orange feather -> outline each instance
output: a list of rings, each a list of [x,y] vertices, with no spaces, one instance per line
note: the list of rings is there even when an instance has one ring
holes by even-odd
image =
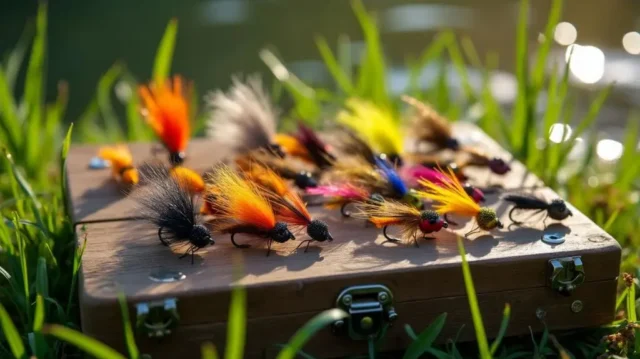
[[[186,185],[190,193],[194,194],[203,192],[205,185],[203,178],[196,172],[188,168],[180,166],[171,168],[170,172],[173,177]]]
[[[313,161],[309,154],[308,150],[304,146],[298,139],[293,136],[284,134],[276,134],[274,139],[275,143],[279,145],[284,151],[286,153],[292,156],[297,157],[308,162],[313,162]]]
[[[122,145],[118,145],[116,146],[110,146],[102,147],[99,151],[98,157],[110,162],[114,177],[119,178],[124,182],[130,184],[138,184],[139,178],[137,171],[133,166],[133,161],[132,154],[126,146]]]
[[[182,78],[178,76],[174,76],[172,84],[170,80],[163,83],[152,83],[148,86],[140,86],[139,91],[144,107],[143,114],[147,122],[169,151],[174,152],[185,152],[190,135],[189,105],[183,87]]]
[[[267,231],[273,229],[276,223],[274,212],[268,200],[261,193],[255,184],[242,178],[232,170],[226,166],[221,166],[215,169],[212,178],[212,184],[217,192],[216,201],[211,204],[213,211],[217,214],[217,218],[224,222],[236,223],[238,225],[250,225]]]
[[[423,191],[418,191],[419,196],[435,202],[434,208],[441,215],[449,213],[453,213],[470,217],[474,217],[480,212],[481,208],[472,198],[467,195],[458,179],[449,167],[446,174],[440,167],[436,170],[451,180],[438,184],[422,180],[417,181],[426,189]]]
[[[305,226],[311,221],[311,216],[307,209],[305,204],[299,195],[288,186],[285,180],[269,168],[256,161],[244,166],[243,171],[245,177],[259,186],[263,191],[274,207],[278,219],[291,224]]]

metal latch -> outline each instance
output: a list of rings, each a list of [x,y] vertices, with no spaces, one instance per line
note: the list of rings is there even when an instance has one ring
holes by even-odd
[[[563,294],[568,295],[576,288],[584,282],[585,276],[584,267],[580,256],[573,257],[559,258],[549,260],[550,272],[551,270],[550,279],[551,288]]]
[[[179,319],[177,308],[177,300],[173,298],[150,302],[143,302],[136,304],[136,326],[138,330],[146,334],[150,337],[160,338],[171,334],[172,330],[178,325]]]
[[[386,286],[380,285],[363,285],[361,286],[354,286],[347,288],[340,293],[336,301],[336,307],[346,312],[350,315],[343,320],[336,321],[333,325],[334,332],[337,334],[348,334],[351,339],[356,340],[364,340],[368,338],[377,336],[385,326],[390,324],[397,318],[397,314],[392,306],[393,302],[393,297],[392,293]]]

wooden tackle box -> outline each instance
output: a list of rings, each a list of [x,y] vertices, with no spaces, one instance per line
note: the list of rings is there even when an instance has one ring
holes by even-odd
[[[70,204],[79,242],[86,235],[87,245],[82,264],[79,289],[83,331],[125,352],[117,294],[122,290],[127,298],[141,351],[157,358],[198,358],[202,342],[211,341],[220,349],[224,348],[231,284],[242,284],[247,290],[247,334],[245,357],[273,357],[277,351],[274,345],[287,342],[294,332],[317,313],[340,305],[349,312],[347,303],[367,305],[368,315],[385,321],[392,310],[398,316],[388,331],[382,350],[404,349],[410,342],[403,328],[406,322],[416,330],[423,330],[439,313],[448,312],[448,317],[440,339],[452,338],[464,324],[459,340],[472,340],[474,335],[454,232],[442,230],[433,241],[422,241],[418,247],[386,243],[379,230],[365,226],[363,221],[342,218],[337,211],[328,211],[319,206],[311,207],[312,215],[327,222],[335,239],[332,243],[312,244],[307,253],[295,249],[299,241],[274,245],[268,258],[259,243],[244,251],[233,247],[227,236],[217,236],[215,245],[198,251],[193,265],[160,244],[155,227],[134,219],[133,204],[111,180],[109,169],[91,170],[86,167],[98,148],[90,146],[75,146],[71,150],[67,166]],[[541,220],[534,220],[521,227],[509,227],[509,206],[499,200],[500,194],[488,194],[485,204],[496,209],[506,228],[491,235],[477,233],[464,241],[487,333],[497,335],[504,303],[510,303],[512,312],[507,335],[519,335],[542,330],[541,315],[548,328],[554,330],[601,325],[613,320],[621,251],[618,242],[570,205],[573,215],[561,224],[548,220],[545,228]],[[317,357],[335,357],[366,352],[367,342],[350,337],[347,330],[327,330],[321,332],[306,345],[305,350]],[[502,178],[491,176],[483,169],[471,169],[472,178],[488,178],[494,183],[499,181],[507,191],[533,192],[550,199],[558,197],[519,163],[512,162],[512,172]],[[205,171],[224,155],[204,140],[193,140],[189,150],[187,165],[197,170]],[[456,124],[456,130],[466,143],[476,142],[496,154],[510,156],[477,128],[468,124]],[[132,151],[138,163],[150,157],[151,144],[132,144]],[[233,256],[241,257],[245,271],[240,280],[234,283]],[[541,240],[543,236],[564,238],[563,244],[549,245]],[[463,235],[473,226],[471,222],[459,222],[456,232]],[[347,320],[342,327],[359,329],[357,320]],[[562,293],[558,287],[574,287],[570,294]]]

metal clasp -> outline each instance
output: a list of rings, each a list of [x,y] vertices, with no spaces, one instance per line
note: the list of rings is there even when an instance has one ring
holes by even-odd
[[[172,330],[178,325],[179,319],[177,308],[177,300],[173,298],[150,302],[143,302],[136,304],[136,326],[138,330],[146,334],[150,337],[161,338],[171,334]]]
[[[584,282],[585,278],[585,273],[583,264],[579,255],[574,257],[558,258],[549,260],[550,272],[551,270],[550,279],[551,288],[565,295],[570,295],[572,291]]]
[[[392,293],[386,286],[380,285],[363,285],[361,286],[354,286],[347,288],[340,293],[336,301],[336,307],[350,314],[346,319],[337,321],[333,324],[334,332],[338,334],[347,333],[352,340],[363,340],[377,336],[387,324],[391,324],[398,317],[393,306],[393,297]]]

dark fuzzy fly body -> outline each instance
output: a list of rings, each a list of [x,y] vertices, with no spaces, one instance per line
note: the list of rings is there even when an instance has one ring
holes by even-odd
[[[509,215],[514,224],[519,224],[523,223],[513,219],[513,212],[517,210],[532,210],[538,213],[545,211],[547,212],[545,217],[549,217],[556,220],[563,220],[572,215],[571,211],[563,200],[559,199],[552,200],[551,202],[546,201],[543,199],[530,195],[507,195],[502,200],[514,203],[514,207],[510,210]]]
[[[201,248],[214,243],[209,230],[197,220],[197,214],[195,205],[186,185],[172,176],[168,175],[166,167],[154,164],[146,164],[141,167],[141,178],[145,185],[134,193],[134,199],[139,203],[138,215],[143,219],[157,226],[159,239],[165,246],[189,246],[184,256],[191,254],[193,259],[194,252]]]
[[[503,198],[503,200],[513,203],[516,207],[523,209],[547,209],[550,204],[545,201],[536,197],[528,195],[508,195]]]

